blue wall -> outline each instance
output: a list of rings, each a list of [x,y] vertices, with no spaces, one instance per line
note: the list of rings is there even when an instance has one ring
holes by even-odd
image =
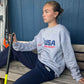
[[[9,14],[10,28],[11,32],[15,32],[17,36],[17,39],[20,40],[25,40],[25,41],[29,40],[33,40],[34,37],[40,30],[41,29],[47,26],[48,25],[43,22],[42,13],[42,9],[44,5],[46,2],[47,1],[51,1],[49,0],[9,0]],[[69,31],[70,31],[71,35],[71,39],[73,44],[84,44],[84,37],[83,39],[84,33],[83,34],[84,30],[84,27],[83,29],[84,25],[84,0],[55,0],[61,4],[62,8],[64,8],[64,12],[63,12],[62,16],[59,17],[59,19],[58,23],[60,23],[66,26]]]

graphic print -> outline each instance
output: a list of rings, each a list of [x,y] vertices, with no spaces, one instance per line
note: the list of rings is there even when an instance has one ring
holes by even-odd
[[[44,47],[49,48],[55,48],[55,40],[47,40],[43,39],[44,41]],[[43,44],[43,43],[39,44],[37,45],[40,46]]]

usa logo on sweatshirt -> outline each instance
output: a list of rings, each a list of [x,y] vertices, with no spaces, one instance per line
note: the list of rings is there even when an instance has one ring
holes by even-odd
[[[40,44],[38,44],[38,46],[42,46],[42,45],[47,48],[55,48],[55,40],[46,40],[43,38],[43,43]],[[44,44],[44,45],[43,45]]]
[[[55,40],[44,40],[44,47],[49,48],[55,48]]]

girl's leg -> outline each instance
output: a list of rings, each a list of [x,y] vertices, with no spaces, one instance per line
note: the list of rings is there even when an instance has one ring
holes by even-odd
[[[50,80],[53,80],[55,78],[55,74],[53,70],[43,64],[40,61],[38,61],[34,69],[34,68],[30,72],[28,72],[14,82],[14,84],[39,84],[46,81],[50,81]],[[47,67],[47,68],[46,67]],[[48,68],[48,69],[47,68]]]
[[[16,60],[19,61],[26,66],[31,69],[35,67],[36,62],[37,58],[37,54],[36,54],[31,51],[24,52],[16,51],[12,48],[11,51],[10,63],[12,60]],[[0,53],[0,67],[3,67],[7,62],[8,50],[9,48],[5,49]]]
[[[31,51],[22,52],[20,51],[16,51],[13,49],[12,48],[12,53],[13,59],[18,61],[25,65],[27,67],[31,69],[34,68],[38,59],[37,56],[37,54],[36,54]]]
[[[0,53],[0,68],[4,66],[7,62],[8,50],[10,48],[6,48],[1,52]]]

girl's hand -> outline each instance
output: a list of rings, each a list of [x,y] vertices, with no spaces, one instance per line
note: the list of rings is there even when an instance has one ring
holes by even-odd
[[[13,43],[16,43],[17,42],[16,35],[17,34],[13,33],[14,34],[13,39]],[[9,34],[9,41],[10,43],[11,34]]]
[[[84,78],[83,78],[78,81],[83,84],[84,84]]]

